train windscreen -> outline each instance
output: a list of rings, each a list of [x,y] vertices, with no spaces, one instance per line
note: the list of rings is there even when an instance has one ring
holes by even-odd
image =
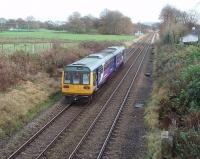
[[[77,68],[72,67],[74,68],[70,67],[72,68],[65,69],[64,74],[64,84],[78,84],[76,85],[81,84],[86,85],[90,84],[90,72],[87,70],[83,68],[84,69],[79,68],[75,67]]]

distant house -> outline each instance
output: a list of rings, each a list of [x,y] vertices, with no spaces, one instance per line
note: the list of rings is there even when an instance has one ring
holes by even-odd
[[[180,38],[180,42],[184,44],[189,44],[196,43],[200,41],[200,37],[199,36],[200,30],[198,29],[193,28],[193,30],[191,32]]]
[[[135,36],[140,36],[144,34],[140,31],[137,31],[135,34]]]
[[[190,33],[182,37],[181,38],[181,42],[185,44],[186,43],[195,43],[199,41],[199,38],[197,34],[194,34]]]

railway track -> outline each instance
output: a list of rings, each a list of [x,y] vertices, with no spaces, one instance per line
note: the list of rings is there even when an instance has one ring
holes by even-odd
[[[38,158],[43,157],[45,153],[54,143],[62,134],[62,133],[70,127],[72,123],[74,123],[87,108],[87,106],[81,107],[72,107],[68,104],[64,109],[53,118],[46,124],[36,133],[28,140],[21,146],[9,157],[8,156],[9,159],[16,158]],[[137,48],[134,48],[130,50],[127,54],[128,56],[129,61],[130,59],[136,51],[140,50],[141,46],[145,44],[141,43]],[[136,55],[135,61],[139,58],[139,54],[137,57]],[[122,81],[124,80],[128,73],[126,73]]]
[[[101,147],[101,148],[98,154],[97,159],[99,159],[106,156],[105,151],[106,148],[108,144],[110,139],[111,139],[111,135],[113,134],[114,130],[119,119],[121,114],[122,114],[123,109],[126,105],[126,103],[127,103],[129,99],[127,98],[131,98],[130,94],[133,89],[133,85],[138,75],[147,54],[151,46],[149,45],[145,51],[145,52],[144,56],[143,56],[138,68],[135,75],[134,76],[131,83],[129,88],[121,105],[119,110],[118,111],[110,128],[109,129],[108,134],[107,134],[102,146]],[[134,98],[133,96],[132,98]]]
[[[38,152],[39,154],[42,153],[47,147],[45,146],[51,144],[51,142],[55,141],[59,134],[60,133],[73,121],[71,120],[75,120],[78,115],[83,111],[83,108],[79,107],[71,107],[71,105],[65,105],[67,106],[63,109],[46,124],[38,131],[31,137],[13,153],[8,159],[19,158],[37,158],[38,156]]]
[[[149,50],[150,45],[146,44],[148,45],[142,50],[141,50],[136,59],[138,59],[137,61],[132,64],[124,77],[114,91],[92,123],[80,140],[73,151],[69,156],[68,158],[70,159],[75,158],[96,158],[100,159],[104,153],[104,151],[108,142],[117,122],[120,115],[124,107],[136,78],[137,78],[139,72],[145,57],[147,54]],[[135,66],[137,67],[132,67]]]

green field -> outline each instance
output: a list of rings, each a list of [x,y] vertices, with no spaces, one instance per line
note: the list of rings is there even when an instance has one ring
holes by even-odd
[[[8,32],[10,31],[4,32],[0,32],[0,41],[9,39],[16,40],[20,39],[20,40],[24,39],[41,40],[51,40],[56,41],[54,40],[67,41],[130,41],[134,39],[134,36],[128,35],[107,35],[91,34],[93,35],[85,34],[75,34],[64,32],[55,31],[43,30],[38,30],[40,31],[26,32]]]
[[[72,47],[80,42],[87,41],[97,41],[95,42],[110,41],[121,42],[132,41],[136,38],[135,37],[130,35],[110,35],[90,34],[92,35],[86,34],[74,34],[65,32],[57,31],[46,30],[42,29],[42,30],[27,32],[11,32],[13,31],[0,32],[0,52],[7,53],[12,53],[16,51],[17,50],[23,50],[26,52],[34,53],[39,52],[41,52],[49,49],[52,48],[53,42],[60,42],[60,45],[65,48]]]

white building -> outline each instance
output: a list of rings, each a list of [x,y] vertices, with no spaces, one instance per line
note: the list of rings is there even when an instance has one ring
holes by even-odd
[[[135,36],[140,36],[144,34],[140,31],[137,31],[135,34]]]
[[[187,44],[196,43],[200,41],[200,28],[193,27],[191,31],[191,32],[180,38],[180,42],[184,44]]]
[[[199,41],[198,35],[196,34],[194,34],[190,33],[186,35],[182,37],[181,37],[180,41],[183,43],[195,43]]]

